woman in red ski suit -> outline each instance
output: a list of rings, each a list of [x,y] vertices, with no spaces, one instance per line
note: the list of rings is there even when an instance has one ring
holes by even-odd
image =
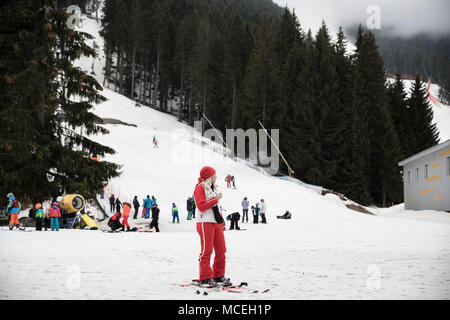
[[[222,197],[221,193],[217,194],[214,190],[214,184],[216,180],[215,170],[211,167],[203,167],[200,173],[200,177],[194,191],[194,195],[196,206],[199,211],[196,227],[201,240],[201,252],[199,258],[199,279],[201,285],[214,286],[221,282],[224,286],[231,285],[230,279],[224,277],[225,273],[225,258],[226,248],[223,230],[224,226],[224,221],[219,211],[218,202]],[[213,267],[210,266],[210,259],[214,249],[215,255]]]

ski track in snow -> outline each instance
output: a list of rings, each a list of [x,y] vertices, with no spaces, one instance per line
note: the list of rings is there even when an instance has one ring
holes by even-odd
[[[344,202],[330,194],[323,196],[301,186],[262,174],[247,167],[224,159],[210,150],[188,142],[186,135],[177,141],[174,135],[176,131],[192,132],[192,128],[178,122],[171,116],[146,107],[135,108],[134,102],[105,88],[103,94],[110,100],[94,108],[97,115],[136,124],[138,128],[119,125],[104,125],[111,133],[93,139],[114,148],[117,153],[101,159],[122,164],[122,176],[112,181],[107,189],[129,202],[136,193],[140,202],[148,194],[156,196],[160,209],[160,233],[105,233],[98,231],[62,230],[58,232],[28,232],[0,230],[0,299],[450,299],[450,214],[436,211],[405,211],[402,205],[385,209],[369,208],[376,216],[366,215],[347,209]],[[217,169],[219,187],[225,195],[221,203],[227,214],[240,210],[240,202],[246,195],[252,204],[264,197],[267,203],[267,225],[239,224],[247,231],[226,231],[227,257],[227,275],[236,283],[247,281],[250,289],[271,290],[263,294],[220,292],[209,291],[207,296],[195,294],[196,288],[175,286],[170,283],[189,283],[198,273],[199,238],[195,230],[195,220],[186,221],[185,199],[192,194],[200,169],[205,163]],[[228,173],[235,175],[238,190],[226,189],[223,180]],[[180,224],[171,224],[171,202],[176,202],[180,212]],[[84,25],[84,30],[97,36],[98,26],[94,20],[88,18]],[[283,214],[286,209],[293,213],[293,220],[279,220],[274,216]],[[103,62],[101,56],[94,66],[99,81]],[[151,138],[155,133],[161,148],[153,149]],[[82,60],[80,64],[90,70],[92,60]],[[143,219],[131,220],[131,226],[144,223]],[[96,39],[97,45],[103,46],[101,39]]]

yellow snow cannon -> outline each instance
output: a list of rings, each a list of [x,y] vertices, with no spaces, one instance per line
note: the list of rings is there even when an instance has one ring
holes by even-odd
[[[81,195],[77,194],[70,194],[63,196],[61,201],[59,203],[59,207],[60,207],[62,211],[68,214],[79,212],[84,209],[86,204],[85,200]]]

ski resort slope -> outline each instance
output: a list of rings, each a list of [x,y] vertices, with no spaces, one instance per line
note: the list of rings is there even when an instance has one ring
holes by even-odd
[[[235,162],[206,147],[188,141],[194,130],[173,117],[144,106],[136,107],[135,102],[106,88],[103,93],[109,101],[95,107],[94,112],[101,117],[117,119],[136,126],[105,124],[111,134],[92,138],[111,147],[117,152],[100,160],[122,164],[120,177],[109,182],[106,198],[112,192],[124,202],[137,195],[140,202],[147,194],[156,196],[160,209],[160,233],[108,233],[84,230],[61,230],[57,232],[29,232],[0,230],[0,299],[264,299],[450,299],[450,215],[444,212],[430,211],[412,212],[404,210],[401,205],[387,209],[367,208],[377,215],[369,215],[346,209],[346,202],[331,194],[324,196],[300,185],[267,175]],[[200,243],[195,220],[187,221],[186,200],[193,192],[200,170],[205,165],[213,166],[217,171],[219,190],[224,194],[220,204],[226,211],[224,215],[238,211],[244,195],[253,204],[264,198],[267,204],[267,224],[240,223],[241,231],[225,231],[227,250],[226,276],[235,282],[247,281],[250,288],[261,291],[255,294],[250,292],[236,293],[211,291],[207,296],[195,294],[195,288],[177,286],[198,277],[198,259]],[[181,224],[171,224],[171,206],[173,202],[179,207]],[[224,179],[227,174],[235,175],[237,189],[227,189]],[[292,220],[275,219],[286,210],[292,213]],[[131,226],[142,225],[150,220],[131,220]],[[157,137],[159,148],[153,148],[152,135]]]
[[[323,196],[300,185],[263,174],[244,165],[225,160],[222,156],[209,149],[188,141],[187,136],[193,130],[170,116],[146,107],[136,107],[134,102],[109,90],[104,90],[108,101],[95,107],[95,113],[99,116],[118,119],[138,126],[106,125],[111,134],[94,138],[114,148],[117,153],[103,159],[121,164],[123,174],[107,186],[124,201],[137,194],[140,200],[148,194],[157,197],[160,208],[160,233],[124,233],[112,234],[99,231],[62,230],[58,232],[42,232],[0,231],[0,240],[4,245],[0,247],[0,299],[54,299],[315,299],[319,298],[328,299],[448,299],[450,295],[450,222],[448,213],[430,212],[434,219],[414,218],[399,206],[390,210],[370,208],[376,215],[367,215],[347,209],[344,202],[333,195]],[[184,288],[171,283],[187,283],[198,275],[197,259],[200,252],[199,238],[195,230],[195,220],[186,221],[186,198],[192,194],[202,165],[210,165],[216,168],[220,189],[224,195],[220,205],[229,213],[239,211],[242,198],[246,195],[252,204],[264,197],[267,203],[267,224],[240,224],[243,231],[226,231],[227,253],[227,275],[236,282],[246,281],[252,289],[271,289],[266,294],[211,292],[208,296],[196,295],[194,288]],[[173,201],[180,207],[181,224],[171,224],[171,205]],[[235,175],[237,189],[227,189],[223,180],[227,174]],[[293,213],[293,220],[278,220],[275,215],[282,215],[286,209]],[[152,135],[157,137],[160,146],[157,150],[152,147]],[[132,225],[142,224],[144,219],[132,220]]]

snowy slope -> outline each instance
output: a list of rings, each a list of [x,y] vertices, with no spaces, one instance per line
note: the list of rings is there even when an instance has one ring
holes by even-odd
[[[187,140],[193,129],[177,121],[171,116],[146,107],[136,107],[132,100],[106,89],[102,93],[110,100],[95,107],[95,113],[102,117],[119,119],[138,126],[105,125],[111,134],[93,138],[112,147],[117,152],[101,160],[113,161],[122,165],[122,175],[109,183],[107,190],[128,201],[136,194],[140,200],[148,194],[157,197],[160,208],[160,233],[129,233],[111,234],[98,231],[62,230],[58,232],[7,232],[4,228],[0,230],[0,270],[0,299],[48,299],[59,298],[82,299],[323,299],[406,299],[450,299],[450,214],[442,212],[409,212],[398,206],[387,209],[368,208],[377,216],[367,215],[346,209],[345,203],[332,194],[321,196],[312,190],[291,182],[265,175],[242,164],[231,161],[210,150]],[[200,252],[199,238],[195,230],[195,221],[186,221],[185,201],[192,193],[202,165],[211,165],[216,168],[220,187],[224,195],[221,205],[229,213],[239,211],[242,198],[246,195],[252,204],[264,197],[267,203],[267,225],[241,224],[245,231],[226,231],[227,253],[227,275],[237,282],[247,281],[252,288],[261,289],[271,288],[265,295],[247,293],[237,294],[212,292],[209,296],[196,296],[193,289],[175,286],[170,283],[186,283],[198,275],[197,257]],[[179,205],[181,224],[172,224],[170,212],[172,201]],[[227,189],[223,180],[228,173],[236,177],[237,190]],[[279,220],[274,216],[283,214],[286,209],[293,213],[293,220]],[[92,32],[98,27],[92,19],[84,26]],[[159,149],[152,148],[152,135],[158,137]],[[130,223],[137,225],[149,220],[138,219]],[[82,61],[83,65],[90,66],[90,62]]]

